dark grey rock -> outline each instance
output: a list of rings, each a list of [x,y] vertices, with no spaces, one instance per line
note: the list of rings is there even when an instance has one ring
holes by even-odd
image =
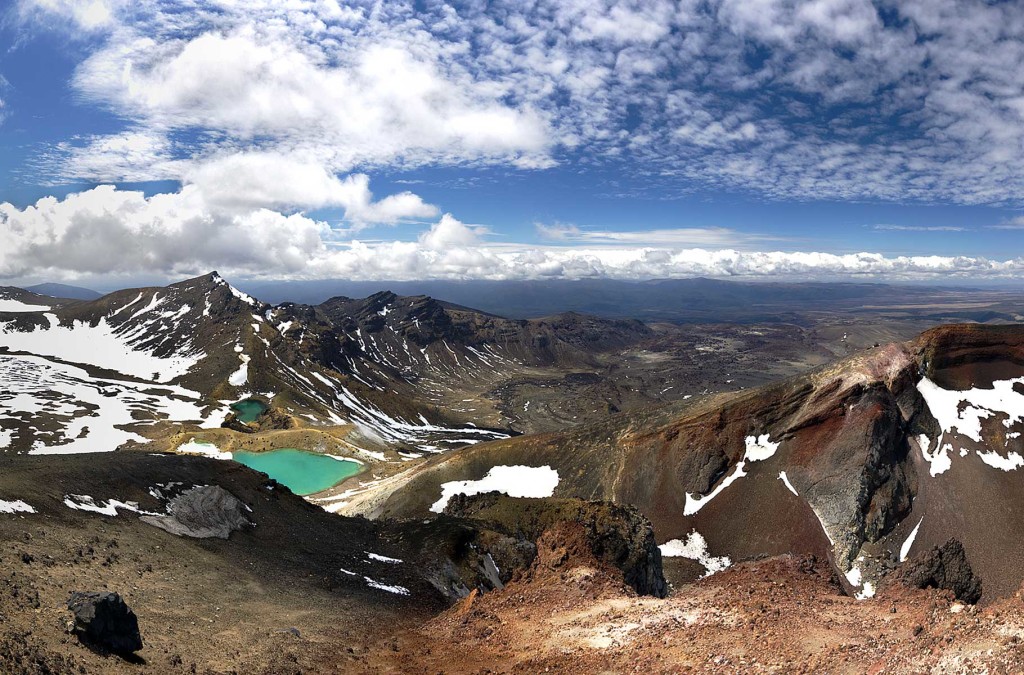
[[[116,653],[129,654],[142,649],[143,645],[136,616],[117,593],[109,592],[73,592],[66,605],[74,615],[74,631],[84,643],[92,647]]]
[[[936,546],[905,563],[901,575],[905,583],[916,588],[938,588],[952,591],[958,600],[973,604],[979,600],[982,594],[982,579],[973,572],[961,541],[950,539],[940,547]]]

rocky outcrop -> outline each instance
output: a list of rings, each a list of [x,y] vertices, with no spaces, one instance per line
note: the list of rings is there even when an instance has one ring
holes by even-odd
[[[958,600],[973,604],[979,600],[982,594],[982,579],[974,574],[963,546],[957,539],[950,539],[944,545],[934,547],[905,563],[900,572],[900,577],[905,584],[915,588],[936,588],[952,591]]]
[[[119,594],[110,592],[73,592],[66,605],[74,615],[72,630],[78,635],[82,642],[95,649],[122,654],[130,654],[142,649],[143,645],[136,615],[126,604]]]
[[[472,496],[455,495],[444,510],[446,514],[480,522],[489,530],[505,537],[492,537],[496,554],[504,561],[508,557],[502,553],[508,546],[508,537],[535,544],[549,530],[566,522],[581,526],[591,553],[599,561],[621,570],[625,582],[640,594],[664,597],[667,593],[667,585],[663,575],[661,553],[657,546],[650,522],[634,507],[605,502],[594,502],[575,499],[515,499],[496,492]]]
[[[176,535],[200,538],[218,538],[227,539],[232,532],[242,529],[252,524],[247,516],[248,507],[221,486],[202,486],[186,491],[168,503],[169,515],[143,516],[139,519]]]

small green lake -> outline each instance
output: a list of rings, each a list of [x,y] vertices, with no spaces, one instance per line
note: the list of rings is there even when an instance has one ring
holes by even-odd
[[[236,418],[243,423],[253,422],[263,413],[268,410],[268,406],[259,400],[252,399],[248,399],[231,404],[230,408],[236,413]]]
[[[264,473],[290,488],[297,495],[308,495],[332,487],[343,480],[360,472],[362,466],[356,461],[335,459],[329,456],[288,448],[259,453],[233,452],[233,460]]]

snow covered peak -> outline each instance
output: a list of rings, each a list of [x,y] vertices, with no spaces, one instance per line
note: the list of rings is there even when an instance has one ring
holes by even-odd
[[[258,305],[258,301],[247,294],[235,288],[215,271],[210,274],[211,281],[216,284],[226,286],[233,296],[254,307]]]

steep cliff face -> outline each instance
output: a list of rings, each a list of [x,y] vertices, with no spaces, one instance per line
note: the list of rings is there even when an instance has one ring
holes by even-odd
[[[1024,580],[1024,562],[999,563],[992,550],[1024,544],[1024,528],[1009,515],[1024,507],[1024,444],[1024,327],[951,326],[929,331],[910,343],[887,345],[776,385],[684,404],[615,416],[603,423],[561,433],[489,443],[434,461],[387,502],[385,514],[421,514],[449,481],[481,479],[494,465],[548,466],[559,474],[554,496],[611,500],[634,505],[651,520],[666,553],[692,559],[707,573],[739,559],[792,552],[828,556],[845,578],[848,592],[871,596],[879,580],[911,552],[943,543],[965,524],[972,530],[961,541],[986,584],[986,593],[1005,596]]]

